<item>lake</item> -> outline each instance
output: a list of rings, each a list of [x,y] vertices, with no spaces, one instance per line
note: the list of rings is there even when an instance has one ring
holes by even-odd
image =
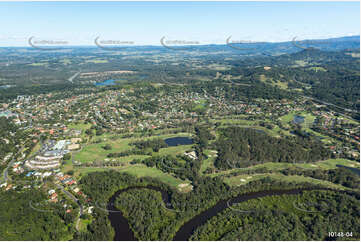
[[[95,83],[95,86],[102,86],[115,85],[115,80],[105,80],[105,81],[97,83]]]
[[[171,138],[168,138],[164,140],[167,145],[170,146],[187,145],[194,144],[193,139],[192,139],[188,137],[175,137]]]
[[[295,115],[293,121],[293,123],[298,124],[299,124],[303,123],[305,118],[303,116]]]
[[[351,171],[359,176],[360,176],[360,169],[358,168],[350,167],[337,164],[336,167],[341,167],[351,170]]]

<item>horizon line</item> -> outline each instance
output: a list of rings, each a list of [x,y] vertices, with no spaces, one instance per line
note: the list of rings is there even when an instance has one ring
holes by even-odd
[[[165,46],[160,40],[160,44],[147,44],[113,45],[107,45],[103,46],[103,50],[104,49],[118,48],[120,47],[124,48],[135,47],[166,47],[164,48],[170,47],[174,48],[181,47],[196,47],[214,45],[223,46],[227,46],[231,44],[234,45],[242,45],[277,44],[293,42],[301,42],[313,40],[321,40],[321,41],[334,39],[345,38],[353,38],[357,37],[360,38],[360,34],[357,35],[344,35],[336,37],[320,38],[311,38],[299,40],[295,40],[296,36],[292,40],[280,41],[248,41],[250,42],[245,41],[237,43],[228,43],[227,41],[224,43],[215,43],[193,44],[180,44]],[[64,49],[78,47],[83,47],[88,48],[92,47],[101,49],[102,47],[98,46],[95,42],[92,44],[85,44],[63,45],[39,45],[38,47],[44,49],[48,48],[48,50],[52,50],[52,48],[60,48]],[[37,46],[33,46],[29,44],[27,45],[20,46],[0,45],[0,48],[29,48],[33,49]],[[178,41],[177,39],[172,41]],[[185,40],[180,40],[183,41]]]

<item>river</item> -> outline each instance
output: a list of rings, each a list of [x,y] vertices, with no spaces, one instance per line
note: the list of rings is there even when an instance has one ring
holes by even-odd
[[[301,189],[279,190],[270,190],[250,193],[241,195],[228,199],[218,201],[215,205],[195,216],[184,224],[182,226],[176,233],[175,237],[172,239],[175,241],[187,241],[193,233],[197,227],[202,225],[209,219],[225,209],[228,208],[228,204],[234,204],[261,197],[277,195],[294,195],[299,194],[304,191],[313,190],[320,190],[322,189],[306,188]],[[146,188],[161,192],[163,201],[166,207],[170,209],[170,197],[168,193],[158,187],[149,185],[147,186],[137,186],[119,190],[108,200],[107,209],[110,211],[108,217],[115,232],[114,241],[133,241],[137,240],[129,226],[127,219],[122,214],[115,206],[115,199],[122,193],[130,190],[137,189]]]
[[[145,188],[150,189],[161,192],[162,196],[162,199],[168,209],[170,202],[170,197],[168,193],[158,187],[149,185],[147,186],[136,186],[123,189],[119,190],[113,194],[113,196],[108,200],[107,209],[109,211],[108,217],[115,232],[114,241],[136,241],[134,234],[129,225],[128,221],[122,214],[115,206],[115,200],[121,193],[129,191],[129,190]]]

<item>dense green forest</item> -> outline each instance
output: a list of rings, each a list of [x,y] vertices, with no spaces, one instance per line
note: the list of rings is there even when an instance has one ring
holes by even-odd
[[[359,240],[360,221],[359,214],[359,194],[347,194],[331,191],[306,191],[299,195],[285,195],[260,198],[237,204],[225,210],[209,220],[206,224],[198,228],[190,239],[192,240],[278,240]],[[329,237],[329,232],[343,232],[345,237]],[[346,237],[346,232],[353,234]]]
[[[331,154],[319,143],[310,139],[306,139],[297,138],[290,140],[291,139],[278,138],[272,137],[259,130],[236,127],[227,127],[229,128],[222,129],[220,138],[216,142],[215,147],[218,151],[218,156],[215,162],[215,166],[219,168],[224,168],[245,167],[266,162],[287,162],[291,163],[304,162],[312,162],[329,158]]]
[[[139,47],[127,49],[118,55],[87,48],[71,48],[65,52],[42,52],[11,48],[0,50],[0,113],[11,117],[0,117],[0,184],[6,175],[3,171],[8,166],[9,173],[7,182],[0,190],[0,240],[113,240],[115,234],[109,219],[106,205],[112,195],[121,189],[134,188],[120,194],[116,200],[116,206],[126,218],[137,240],[172,240],[182,226],[218,203],[251,192],[300,188],[321,190],[304,192],[300,195],[286,195],[255,199],[235,205],[207,221],[193,233],[191,240],[359,240],[359,204],[360,176],[345,168],[333,166],[340,164],[359,169],[359,130],[360,74],[359,49],[346,49],[359,47],[359,37],[350,44],[343,42],[330,44],[329,48],[300,50],[291,43],[259,45],[259,49],[242,53],[226,46],[201,46],[173,54],[164,47]],[[75,136],[82,138],[80,149],[63,157],[61,167],[48,179],[58,181],[57,171],[71,175],[78,183],[64,188],[76,196],[85,208],[94,207],[92,214],[82,214],[82,230],[75,230],[78,208],[68,214],[62,204],[72,202],[62,199],[57,203],[50,203],[45,189],[37,185],[44,180],[33,174],[27,177],[30,170],[23,162],[52,147],[40,147],[46,139],[67,140]],[[188,146],[170,147],[159,136],[179,136],[181,132],[191,134],[194,143]],[[328,232],[352,232],[352,237],[329,237]],[[114,78],[116,85],[94,86],[98,82]],[[10,161],[17,161],[22,171],[15,172]],[[35,182],[29,187],[15,185],[31,181]],[[326,160],[336,158],[319,164],[301,164]],[[324,190],[330,187],[335,187],[346,191]],[[240,179],[239,175],[250,175],[249,180]],[[291,121],[301,115],[302,123]],[[21,98],[17,95],[33,95],[33,98]],[[74,191],[77,185],[85,197]],[[164,203],[164,192],[168,195],[169,203]],[[73,80],[68,79],[75,73],[80,74]],[[105,74],[112,71],[129,74]],[[252,166],[272,162],[259,168]]]
[[[82,72],[93,71],[105,72],[114,69],[133,70],[134,74],[123,76],[108,76],[107,78],[120,79],[123,87],[128,83],[147,82],[154,82],[179,83],[186,84],[189,90],[203,89],[211,94],[215,94],[216,86],[224,88],[227,94],[225,98],[247,100],[255,98],[274,99],[295,98],[299,95],[305,95],[346,108],[358,111],[359,107],[359,72],[359,58],[352,55],[359,53],[359,38],[354,38],[350,41],[345,39],[331,44],[322,44],[323,47],[301,50],[290,43],[284,43],[287,47],[280,52],[276,44],[267,44],[259,46],[254,55],[249,56],[226,46],[200,46],[187,52],[177,53],[182,56],[174,62],[164,59],[159,63],[151,63],[147,58],[152,58],[152,54],[146,55],[139,54],[138,50],[145,50],[141,46],[134,50],[129,49],[129,55],[135,55],[139,57],[135,59],[103,53],[102,56],[90,49],[86,52],[73,49],[69,49],[69,53],[57,53],[53,56],[48,53],[27,53],[26,58],[15,50],[9,49],[0,54],[0,61],[8,63],[7,52],[12,55],[12,64],[0,70],[4,80],[2,85],[9,84],[14,85],[8,88],[0,89],[0,102],[15,98],[19,95],[27,95],[54,92],[54,91],[65,92],[76,89],[78,94],[82,93],[79,89],[88,89],[93,86],[88,79],[78,79],[72,83],[68,81],[69,73],[75,73],[81,68]],[[108,62],[100,64],[84,62],[83,58],[94,56],[101,58],[107,58]],[[141,104],[138,108],[154,111],[153,107],[159,105],[156,100]],[[148,51],[167,56],[169,50],[155,47],[147,47]],[[192,51],[201,50],[205,53],[212,51],[213,55],[192,56]],[[195,61],[201,63],[201,68],[189,66],[182,61]],[[227,65],[226,70],[216,70],[206,66],[213,65]],[[279,82],[286,84],[287,88],[283,89],[273,85],[272,82]],[[61,62],[62,58],[71,59],[73,65],[65,65]],[[28,65],[33,62],[38,62],[45,65],[36,66]],[[222,55],[213,52],[219,49],[225,51]],[[334,48],[336,46],[344,46],[344,49]],[[266,81],[261,81],[261,76],[265,77]],[[272,68],[264,70],[265,65]],[[219,72],[222,77],[215,78]],[[231,79],[223,78],[230,75]],[[225,60],[224,55],[230,56]],[[19,73],[20,68],[25,71]],[[271,54],[264,55],[265,51]]]
[[[127,174],[114,171],[108,171],[104,172],[96,172],[90,173],[82,178],[80,182],[82,189],[91,199],[93,204],[105,204],[110,196],[119,189],[123,189],[129,187],[153,185],[167,192],[170,198],[169,204],[171,209],[166,208],[167,206],[161,199],[160,193],[148,189],[132,190],[128,191],[121,195],[117,202],[118,206],[125,215],[129,218],[131,226],[135,234],[144,240],[160,240],[173,237],[182,224],[201,212],[212,206],[221,199],[225,199],[242,194],[258,191],[269,190],[300,188],[304,187],[311,188],[316,188],[320,186],[308,183],[288,183],[277,181],[267,178],[254,181],[240,187],[232,188],[222,182],[219,178],[201,177],[195,177],[192,182],[193,190],[188,193],[182,193],[158,180],[151,178],[137,178]],[[96,214],[95,219],[89,227],[87,232],[77,234],[76,238],[80,240],[104,240],[110,237],[109,232],[112,230],[109,223],[102,223],[106,215],[104,209],[95,209]],[[155,229],[154,233],[146,230],[150,225]],[[141,222],[145,220],[151,222],[151,224]],[[170,222],[164,223],[163,218]]]
[[[347,50],[326,52],[315,49],[309,49],[295,53],[263,58],[256,58],[246,61],[230,61],[230,64],[234,67],[230,70],[223,73],[241,76],[240,82],[253,82],[260,79],[261,74],[267,79],[266,83],[272,83],[272,81],[279,81],[288,84],[288,90],[290,91],[297,88],[302,89],[303,93],[299,95],[307,95],[323,101],[338,105],[342,107],[355,110],[359,110],[359,97],[360,89],[359,85],[360,73],[359,64],[360,66],[359,58],[352,57],[351,52]],[[269,70],[264,70],[261,66],[269,66],[273,68]]]
[[[166,208],[162,199],[160,192],[156,192],[152,190],[144,188],[144,189],[131,190],[127,192],[120,194],[116,202],[116,206],[122,211],[124,211],[123,214],[128,220],[137,238],[141,240],[171,240],[172,231],[179,218],[175,211]]]
[[[67,240],[72,239],[73,228],[72,223],[75,220],[76,212],[72,213],[66,213],[66,209],[59,205],[54,204],[47,202],[43,202],[47,199],[45,194],[38,190],[35,189],[22,192],[12,191],[0,192],[0,240]]]
[[[4,117],[0,117],[0,137],[2,137],[2,139],[0,139],[0,159],[4,158],[5,155],[11,152],[15,152],[14,146],[16,143],[13,137],[11,137],[11,133],[15,134],[18,130],[18,129],[15,124],[8,119]]]

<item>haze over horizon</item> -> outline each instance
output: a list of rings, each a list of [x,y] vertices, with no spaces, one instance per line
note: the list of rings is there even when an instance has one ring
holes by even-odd
[[[190,41],[202,44],[225,44],[228,37],[232,36],[233,40],[240,41],[284,42],[291,41],[296,36],[298,40],[307,39],[323,39],[347,36],[360,36],[360,2],[354,2],[130,2],[4,2],[0,2],[0,47],[29,47],[28,41],[31,36],[38,40],[59,41],[67,42],[67,46],[94,46],[94,41],[98,36],[102,40],[109,40],[121,42],[128,42],[134,45],[160,45],[160,39],[165,36],[167,40]]]

